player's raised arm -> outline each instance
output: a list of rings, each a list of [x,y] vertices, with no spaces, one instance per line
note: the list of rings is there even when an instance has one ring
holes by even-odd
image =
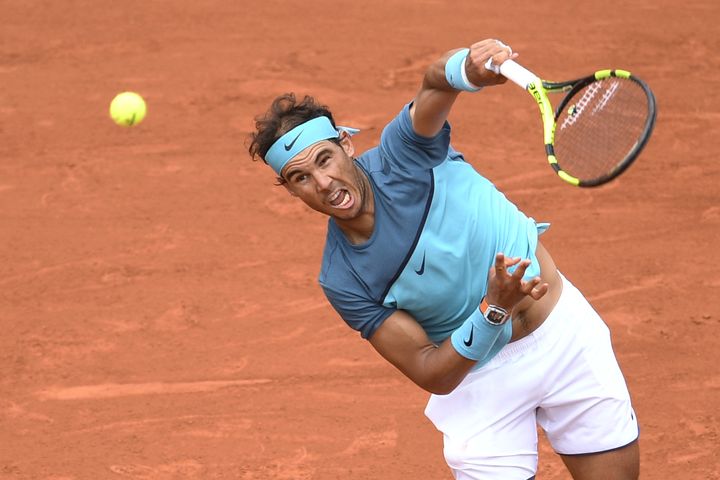
[[[449,51],[431,65],[426,72],[419,92],[410,111],[415,132],[420,135],[430,137],[438,133],[442,127],[457,96],[461,91],[476,92],[484,87],[504,83],[506,78],[483,67],[491,56],[494,64],[499,64],[510,58],[517,57],[510,48],[498,40],[486,39],[474,44],[469,48],[456,49]]]

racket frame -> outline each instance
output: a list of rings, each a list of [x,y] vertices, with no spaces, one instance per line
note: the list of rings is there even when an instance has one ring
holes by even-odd
[[[508,60],[499,66],[492,63],[492,58],[485,64],[486,68],[504,76],[529,92],[538,105],[541,115],[543,127],[543,138],[547,159],[549,164],[561,179],[575,186],[584,187],[594,187],[607,183],[621,174],[632,164],[647,143],[653,131],[656,115],[656,105],[654,95],[646,83],[625,70],[617,69],[607,69],[597,71],[592,75],[573,80],[561,82],[550,82],[542,79],[513,60]],[[554,143],[556,122],[563,110],[578,91],[595,81],[604,80],[612,77],[624,78],[636,82],[645,92],[648,102],[648,113],[643,129],[643,134],[621,162],[610,172],[598,178],[586,180],[579,179],[564,171],[559,164],[554,151]],[[554,110],[547,93],[567,93]]]

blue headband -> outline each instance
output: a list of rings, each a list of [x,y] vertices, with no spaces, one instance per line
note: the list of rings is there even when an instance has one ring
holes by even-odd
[[[328,117],[322,116],[314,118],[299,125],[282,135],[270,148],[265,156],[266,161],[279,176],[285,165],[295,156],[303,150],[317,142],[333,138],[338,138],[341,131],[346,131],[350,136],[360,131],[353,128],[338,126],[336,130]]]

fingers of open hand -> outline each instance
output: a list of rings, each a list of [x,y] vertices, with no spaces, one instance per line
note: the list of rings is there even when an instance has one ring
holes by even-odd
[[[519,283],[523,276],[525,271],[530,264],[530,260],[522,260],[521,257],[507,257],[502,253],[497,253],[495,259],[495,263],[493,268],[491,268],[491,275],[498,277],[501,282],[514,282]],[[508,268],[517,265],[516,269],[512,274],[508,272]],[[518,269],[521,272],[518,274]]]
[[[549,284],[547,283],[544,283],[540,284],[531,291],[530,295],[533,299],[538,300],[544,296],[549,290]]]
[[[503,253],[497,253],[495,258],[495,262],[494,269],[496,274],[501,274],[501,273],[505,272],[506,268],[505,263],[505,257]]]
[[[495,264],[490,270],[487,295],[488,302],[492,302],[504,308],[511,309],[526,296],[530,296],[536,300],[545,295],[548,290],[548,285],[542,282],[541,277],[535,277],[527,281],[522,280],[532,260],[517,257],[507,257],[501,253],[495,255]],[[514,272],[510,273],[507,268],[515,266]]]
[[[506,267],[510,267],[515,265],[519,262],[521,261],[521,257],[505,257],[505,265]]]
[[[495,265],[494,265],[496,273],[502,273],[506,272],[507,268],[517,264],[522,259],[519,257],[507,257],[502,253],[497,253],[495,259]]]
[[[536,277],[526,282],[522,282],[521,288],[521,292],[532,297],[533,299],[537,300],[543,297],[547,292],[549,287],[547,283],[542,283],[541,277]]]
[[[530,259],[521,260],[512,275],[513,279],[520,282],[524,276],[527,269],[531,263]]]
[[[532,278],[526,281],[523,279],[532,261],[518,257],[507,257],[502,253],[496,253],[494,264],[490,269],[486,299],[489,303],[511,310],[528,295],[535,300],[541,299],[549,290],[549,285],[538,276]],[[507,268],[514,267],[514,271],[509,272]]]

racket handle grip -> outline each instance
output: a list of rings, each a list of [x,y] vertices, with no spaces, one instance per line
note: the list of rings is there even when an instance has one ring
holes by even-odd
[[[498,74],[501,74],[521,87],[525,89],[539,77],[513,60],[507,60],[500,65],[492,64],[492,57],[485,63],[485,68]]]

